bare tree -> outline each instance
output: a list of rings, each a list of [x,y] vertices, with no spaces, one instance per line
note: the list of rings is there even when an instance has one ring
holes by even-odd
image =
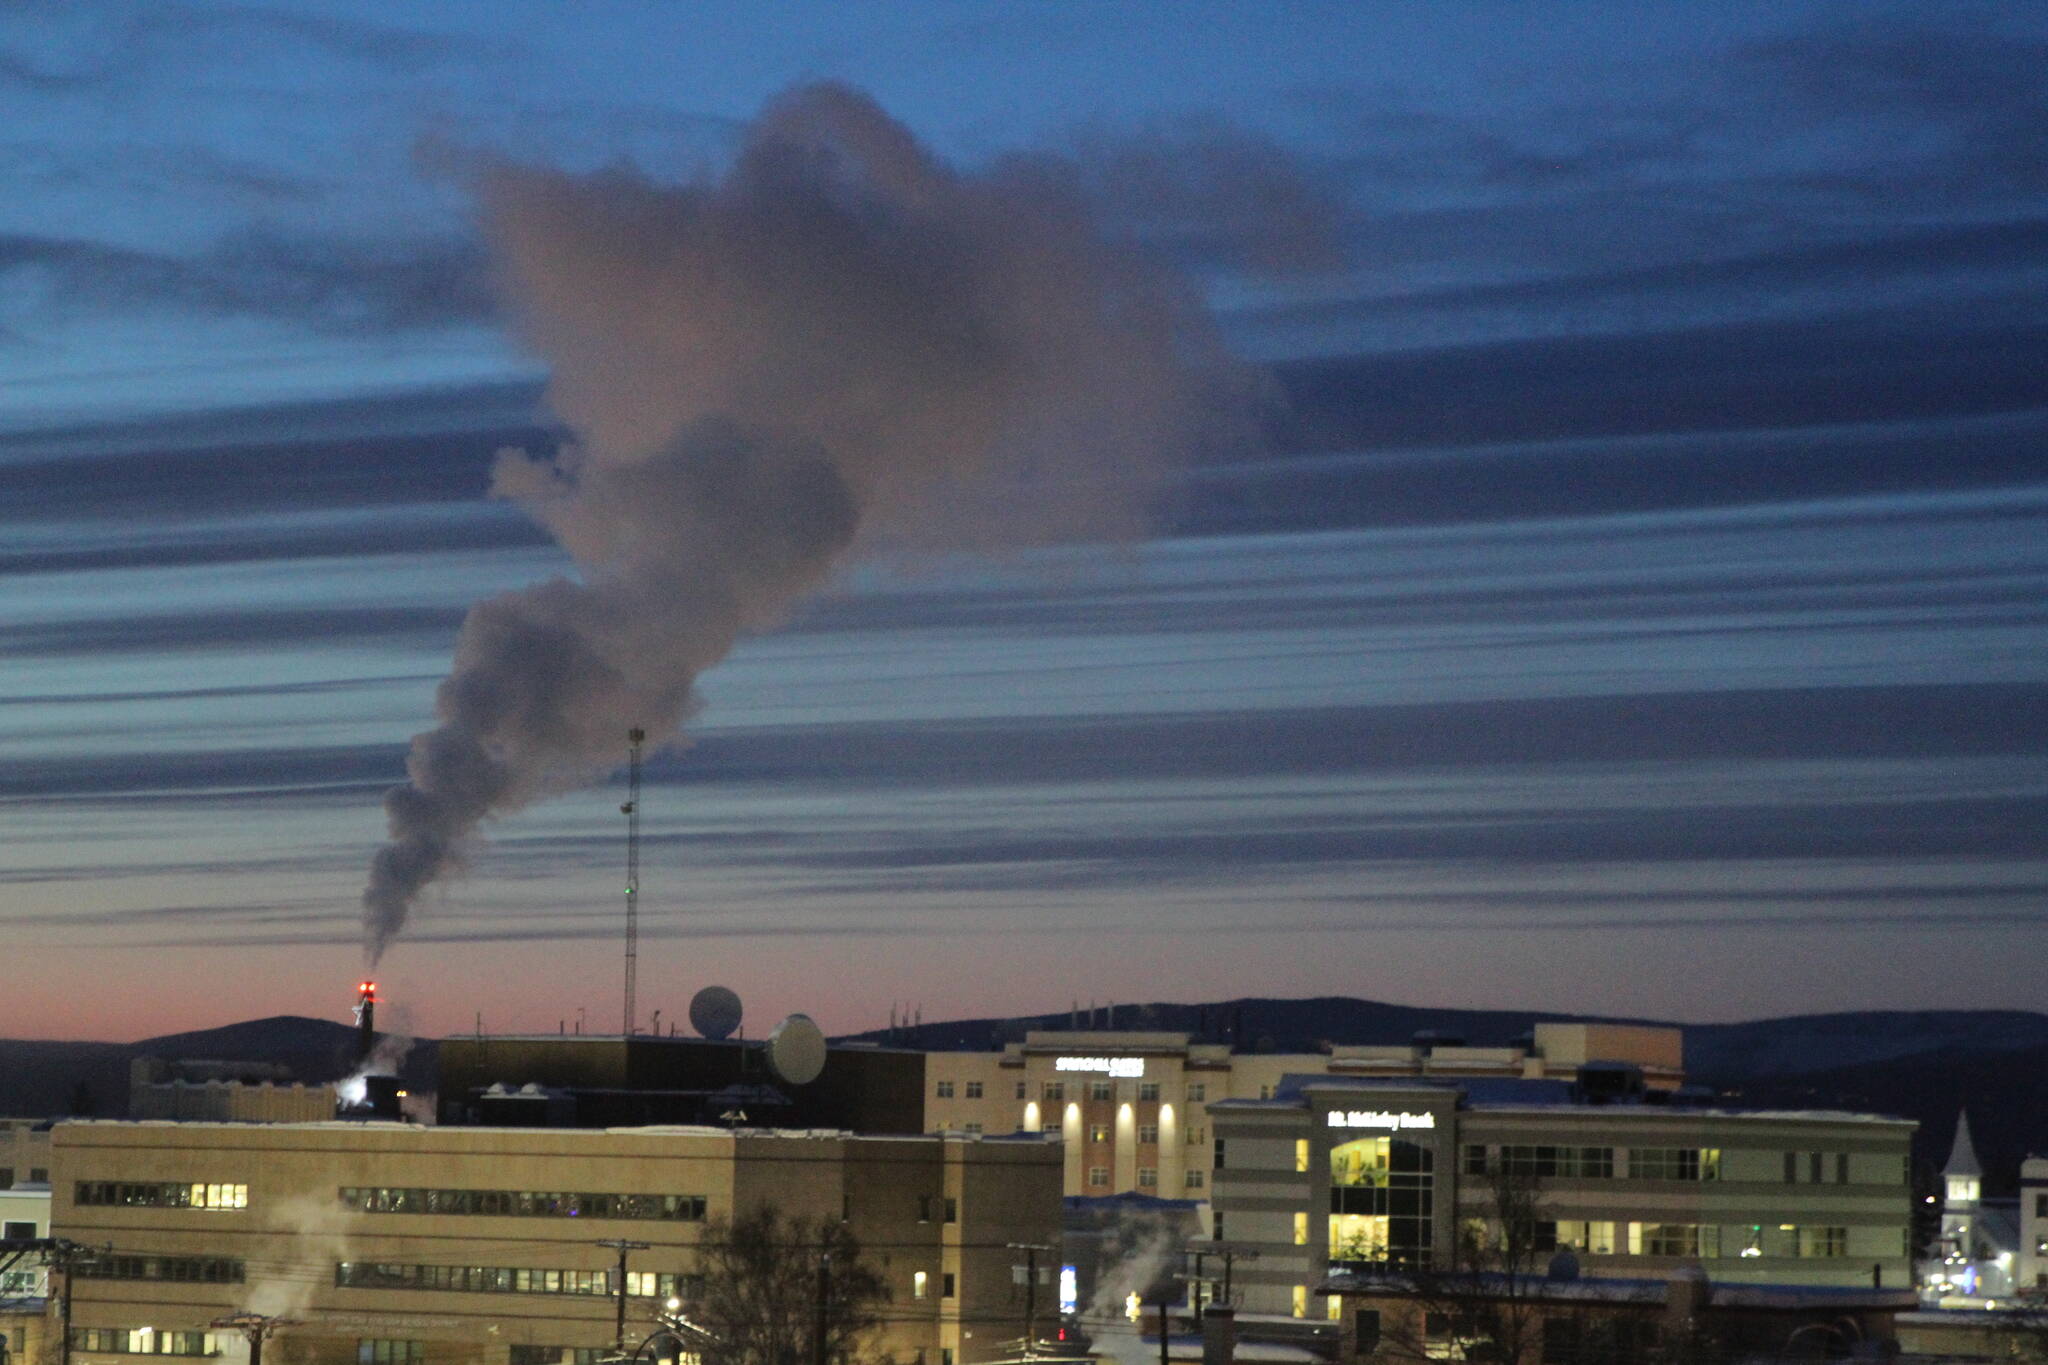
[[[710,1224],[698,1253],[703,1282],[702,1296],[690,1309],[690,1319],[717,1339],[720,1365],[811,1365],[820,1358],[817,1334],[824,1332],[823,1358],[840,1365],[863,1360],[890,1294],[885,1276],[866,1259],[856,1237],[842,1223],[826,1218],[785,1217],[766,1205],[730,1221]]]

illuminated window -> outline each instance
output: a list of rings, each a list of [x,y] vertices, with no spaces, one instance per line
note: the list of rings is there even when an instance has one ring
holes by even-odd
[[[912,1286],[913,1298],[921,1300],[927,1297],[928,1289],[928,1274],[925,1270],[913,1271]]]
[[[1185,1130],[1185,1137],[1186,1145],[1193,1146],[1200,1146],[1206,1141],[1206,1130],[1199,1127],[1192,1127]]]
[[[1292,1287],[1292,1315],[1297,1318],[1305,1317],[1307,1305],[1307,1285],[1297,1284]]]
[[[1106,1124],[1091,1124],[1088,1131],[1088,1140],[1093,1143],[1104,1143],[1110,1141],[1110,1127]]]
[[[1615,1255],[1616,1223],[1605,1220],[1560,1220],[1555,1224],[1557,1244],[1572,1247],[1584,1255]]]
[[[248,1188],[246,1184],[162,1183],[143,1184],[103,1182],[79,1182],[74,1189],[74,1203],[80,1205],[232,1210],[247,1208]]]
[[[1309,1168],[1309,1142],[1305,1139],[1296,1139],[1294,1146],[1294,1170],[1298,1173],[1306,1173]]]
[[[1309,1225],[1309,1214],[1304,1211],[1298,1211],[1293,1214],[1293,1241],[1295,1245],[1306,1245],[1308,1241]]]

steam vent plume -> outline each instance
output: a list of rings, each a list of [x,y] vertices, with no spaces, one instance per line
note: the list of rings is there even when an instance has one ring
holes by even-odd
[[[438,726],[412,739],[405,782],[385,797],[390,831],[363,896],[367,959],[377,961],[427,884],[458,868],[482,821],[603,776],[636,725],[654,745],[677,741],[698,675],[724,657],[742,633],[772,627],[854,549],[939,549],[1126,534],[1137,528],[1159,469],[1195,448],[1239,439],[1250,382],[1225,359],[1190,291],[1148,258],[1095,226],[1074,167],[1050,156],[1012,157],[969,172],[942,164],[860,92],[819,84],[785,93],[753,121],[724,169],[690,184],[656,185],[623,170],[584,175],[498,162],[470,168],[505,301],[525,340],[551,366],[547,402],[574,439],[550,460],[505,450],[493,470],[493,494],[519,502],[574,560],[575,573],[484,601],[468,612],[436,704]]]

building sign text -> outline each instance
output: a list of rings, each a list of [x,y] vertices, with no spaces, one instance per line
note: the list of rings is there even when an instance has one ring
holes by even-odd
[[[1333,1110],[1328,1113],[1328,1125],[1333,1128],[1394,1130],[1401,1129],[1435,1129],[1437,1117],[1432,1113],[1352,1110],[1348,1111]]]
[[[1064,1056],[1055,1058],[1054,1064],[1055,1070],[1065,1072],[1087,1072],[1102,1073],[1114,1077],[1142,1077],[1144,1073],[1144,1059],[1140,1057],[1097,1057]]]

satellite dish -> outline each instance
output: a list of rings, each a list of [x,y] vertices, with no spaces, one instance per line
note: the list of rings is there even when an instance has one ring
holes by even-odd
[[[692,999],[688,1012],[691,1025],[702,1037],[713,1040],[724,1040],[736,1030],[742,1020],[742,1003],[736,993],[724,986],[703,987]]]
[[[821,1030],[806,1014],[791,1014],[781,1021],[769,1035],[767,1046],[767,1063],[777,1078],[790,1085],[804,1085],[816,1079],[822,1070],[826,1059],[826,1043]]]

